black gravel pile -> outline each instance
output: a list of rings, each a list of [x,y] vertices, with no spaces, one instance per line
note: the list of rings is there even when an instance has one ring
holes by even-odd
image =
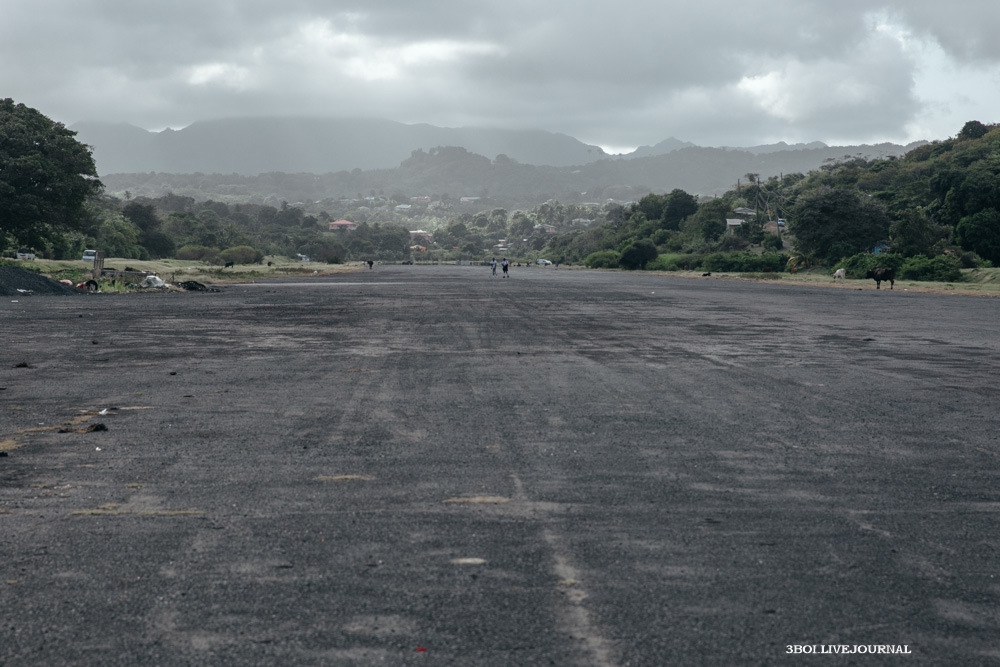
[[[0,296],[25,296],[81,294],[85,292],[74,287],[66,285],[34,272],[17,267],[9,266],[0,266]]]

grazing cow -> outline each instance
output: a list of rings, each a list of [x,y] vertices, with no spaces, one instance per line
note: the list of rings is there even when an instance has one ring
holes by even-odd
[[[873,270],[869,270],[866,275],[866,278],[870,278],[875,280],[877,289],[880,289],[880,284],[882,281],[886,281],[890,283],[890,289],[894,288],[895,269],[891,268],[878,268]]]
[[[833,277],[835,281],[839,279],[844,281],[846,278],[846,270],[843,268],[841,268],[836,270]]]
[[[226,262],[224,266],[224,268],[229,268],[234,267],[234,262]]]

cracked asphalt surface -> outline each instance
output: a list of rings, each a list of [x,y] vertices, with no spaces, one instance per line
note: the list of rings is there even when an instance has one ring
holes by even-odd
[[[382,266],[371,272],[224,287],[221,293],[25,298],[0,303],[0,540],[0,665],[370,665],[704,665],[802,663],[788,645],[907,645],[908,656],[823,656],[823,664],[985,664],[1000,661],[999,300],[866,289],[852,290],[619,273],[515,268],[507,281],[480,267]]]

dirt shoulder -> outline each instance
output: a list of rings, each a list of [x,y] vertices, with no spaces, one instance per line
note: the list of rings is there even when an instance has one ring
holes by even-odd
[[[792,274],[773,274],[773,277],[764,277],[760,274],[720,273],[713,272],[707,275],[700,272],[656,272],[660,275],[707,280],[732,280],[746,282],[819,287],[834,289],[863,290],[876,290],[874,281],[852,279],[834,281],[831,275],[816,273]],[[927,281],[897,280],[892,290],[934,294],[953,294],[967,296],[1000,297],[1000,283],[990,282],[960,282],[950,283]],[[888,289],[887,285],[883,284],[883,289]]]

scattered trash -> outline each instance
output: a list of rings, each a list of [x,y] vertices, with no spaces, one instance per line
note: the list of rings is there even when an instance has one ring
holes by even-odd
[[[33,294],[33,290],[22,289],[20,288],[16,288],[16,291],[21,294],[25,294],[28,295]]]
[[[165,287],[167,283],[157,276],[153,275],[149,275],[140,283],[140,287],[145,288],[158,288]]]
[[[77,289],[85,290],[89,292],[95,292],[99,291],[99,285],[95,280],[91,279],[84,282],[78,283],[76,286]]]
[[[220,290],[216,288],[211,288],[199,282],[192,280],[184,281],[177,283],[178,286],[187,291],[200,291],[219,292]]]

